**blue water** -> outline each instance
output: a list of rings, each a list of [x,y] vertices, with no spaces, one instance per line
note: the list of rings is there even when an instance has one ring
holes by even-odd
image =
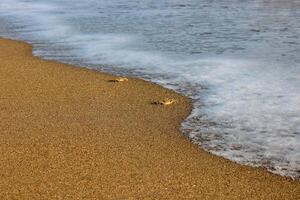
[[[182,130],[191,140],[210,152],[243,164],[266,167],[270,171],[295,178],[300,177],[300,1],[296,0],[187,0],[183,1],[173,0],[166,1],[152,0],[141,1],[135,0],[120,1],[86,0],[82,1],[72,0],[0,0],[0,36],[28,41],[33,44],[35,55],[117,74],[132,75],[155,82],[191,97],[194,102],[194,110],[182,125]]]

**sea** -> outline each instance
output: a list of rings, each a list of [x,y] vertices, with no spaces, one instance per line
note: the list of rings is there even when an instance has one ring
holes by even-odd
[[[205,150],[244,165],[264,167],[271,172],[296,179],[300,177],[300,0],[127,0],[0,0],[0,37],[22,40],[33,45],[33,54],[46,59],[59,61],[110,73],[138,77],[161,85],[192,98],[193,108],[191,115],[182,123],[181,130],[184,135]]]

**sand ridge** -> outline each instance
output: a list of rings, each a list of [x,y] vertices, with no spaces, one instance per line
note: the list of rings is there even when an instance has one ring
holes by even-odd
[[[180,122],[189,114],[191,107],[189,99],[157,85],[133,78],[121,83],[110,82],[115,76],[33,57],[31,53],[31,46],[22,42],[0,39],[0,199],[144,199],[281,199],[300,199],[300,183],[286,178],[271,174],[262,169],[242,166],[212,155],[191,144],[179,131]],[[166,98],[176,99],[176,104],[166,107],[151,103]]]

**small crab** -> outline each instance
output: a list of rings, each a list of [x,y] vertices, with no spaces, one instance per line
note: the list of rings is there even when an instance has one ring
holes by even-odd
[[[174,104],[176,101],[175,99],[170,99],[169,98],[159,101],[154,102],[153,104],[160,105],[164,105],[165,106]]]
[[[111,82],[125,82],[129,80],[125,77],[118,77],[112,80],[109,81]]]

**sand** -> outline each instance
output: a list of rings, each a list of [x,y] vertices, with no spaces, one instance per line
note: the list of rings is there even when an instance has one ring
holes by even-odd
[[[272,174],[262,169],[238,165],[225,159],[209,154],[187,140],[179,130],[181,121],[189,114],[191,107],[189,99],[157,85],[133,78],[121,83],[110,82],[114,77],[110,75],[51,61],[47,61],[31,56],[31,46],[22,42],[0,39],[0,199],[112,199],[251,199],[300,199],[300,182]],[[172,97],[178,101],[172,106],[155,105],[151,102]]]

